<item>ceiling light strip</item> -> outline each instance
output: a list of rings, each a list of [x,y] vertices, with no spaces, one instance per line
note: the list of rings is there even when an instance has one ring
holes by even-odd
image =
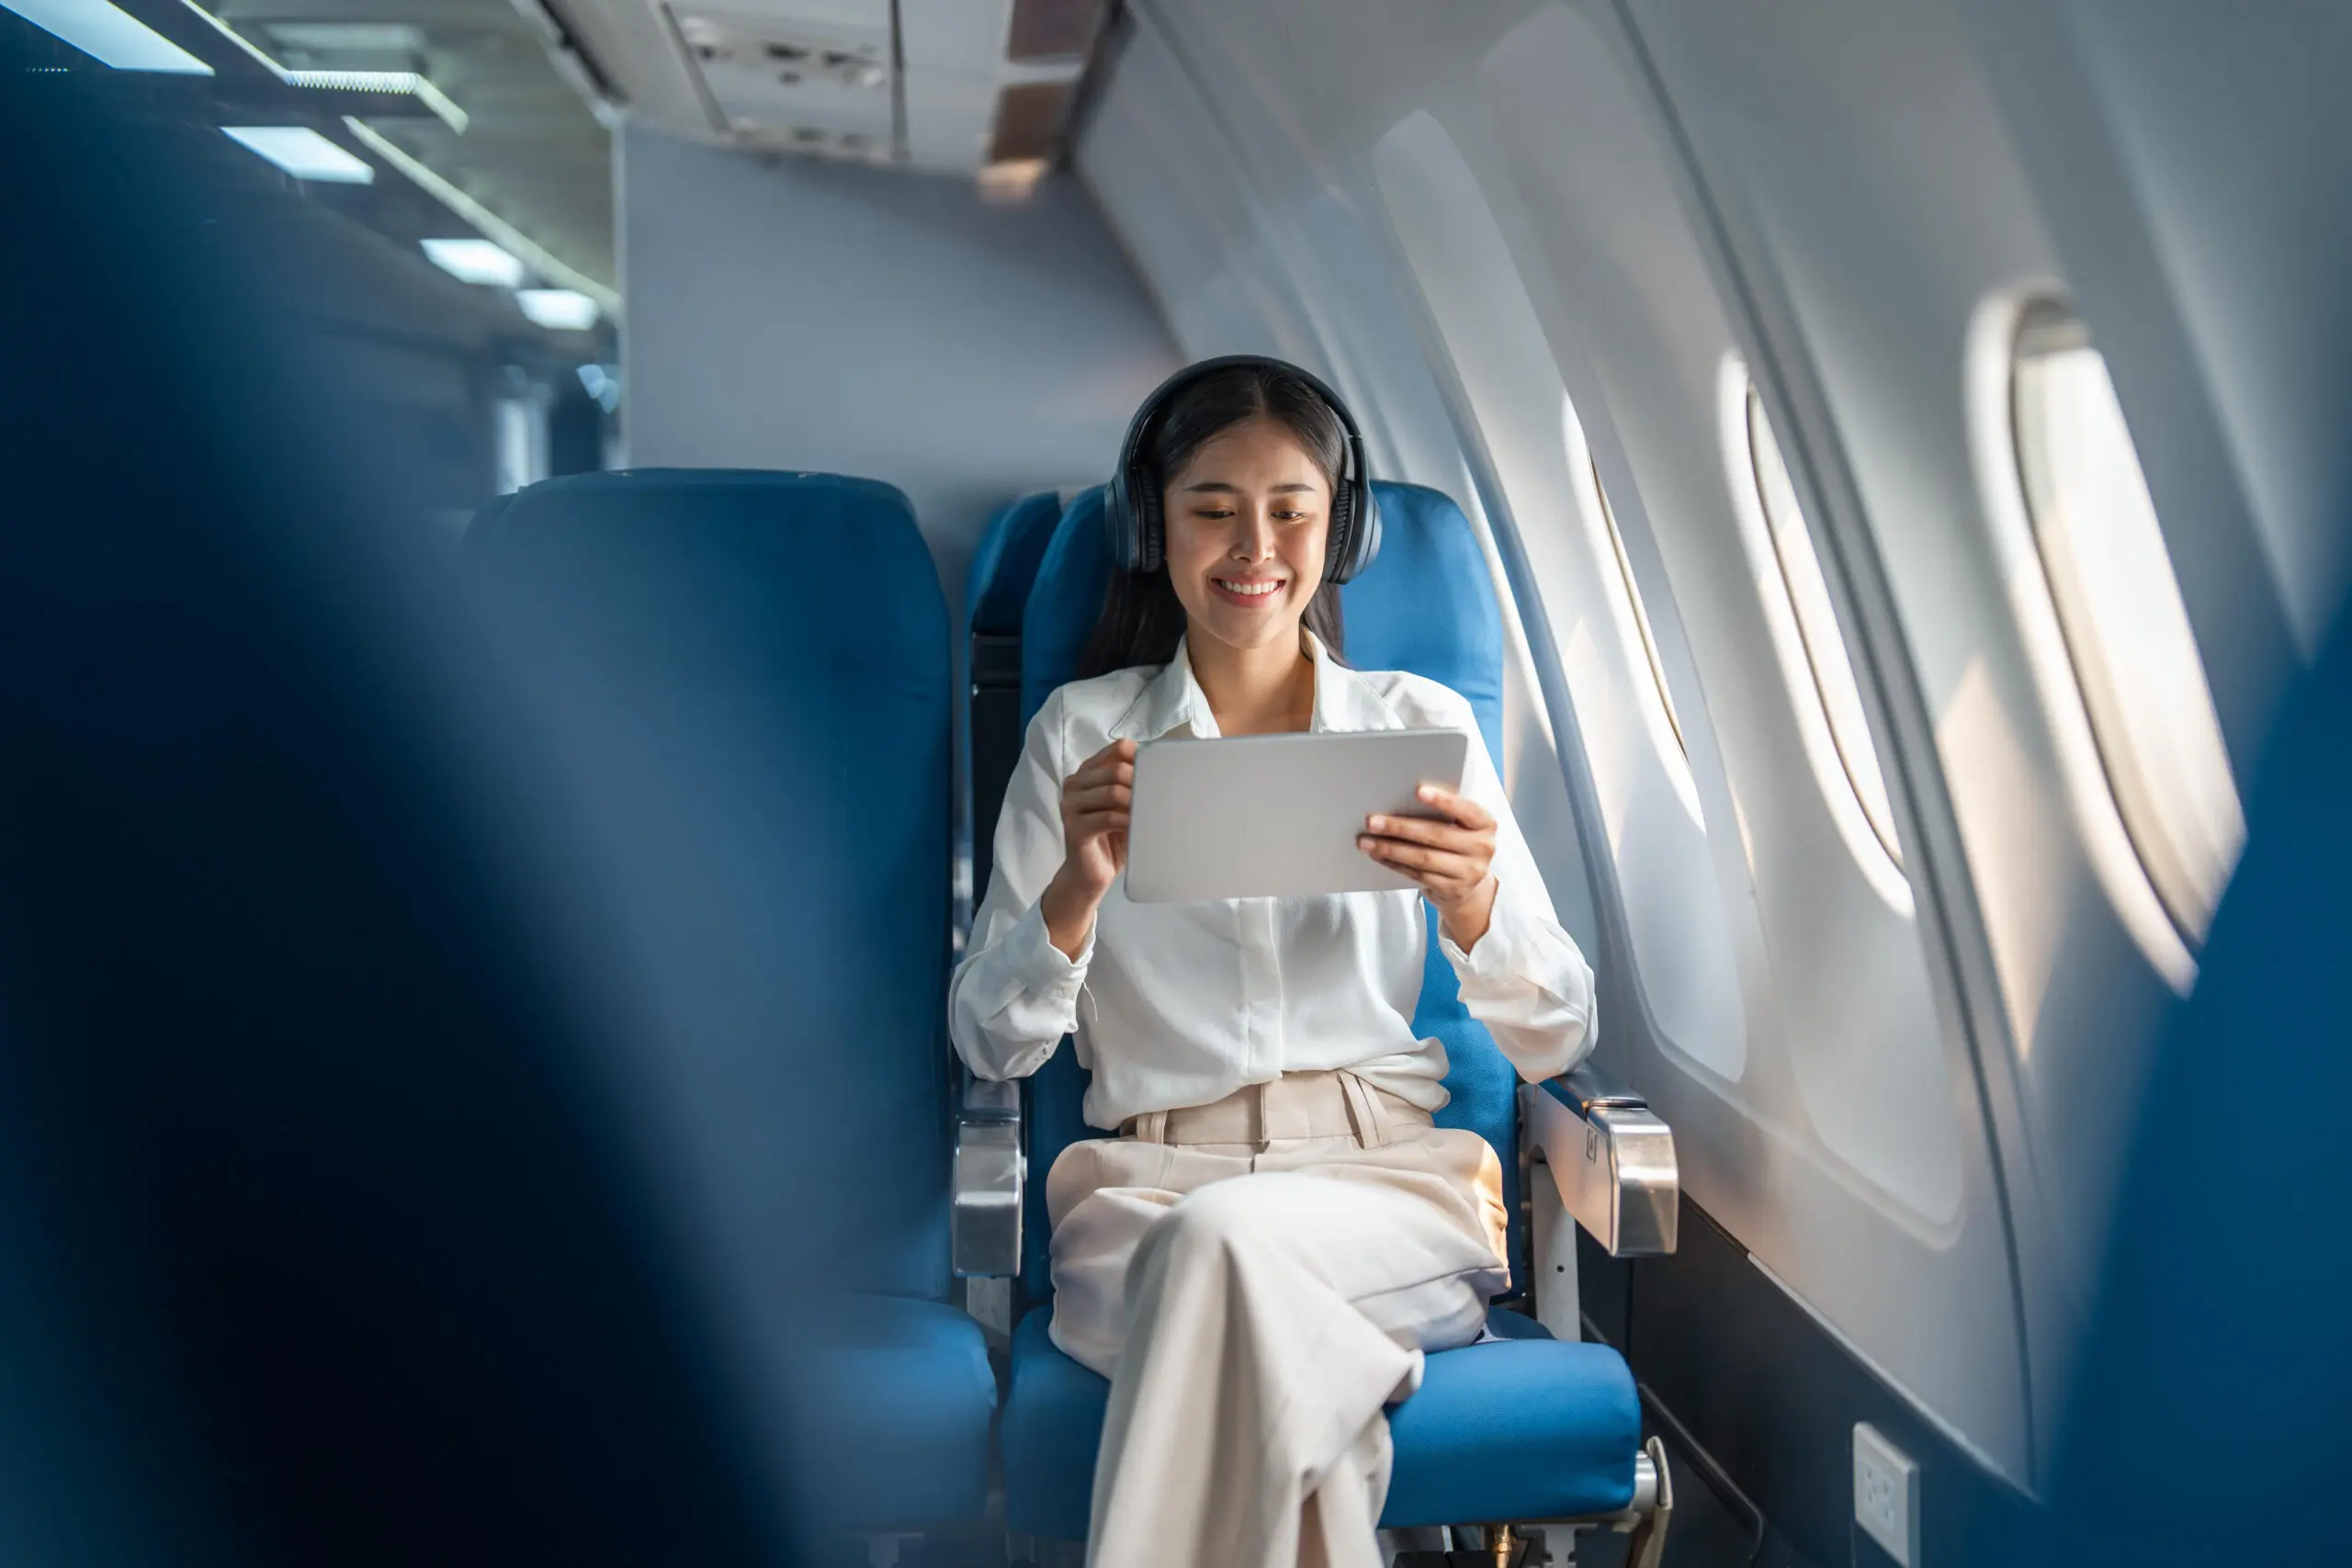
[[[376,172],[372,166],[309,127],[264,126],[247,127],[221,127],[225,135],[299,180],[315,183],[372,185]]]
[[[428,78],[417,73],[322,70],[289,70],[220,18],[192,0],[182,0],[187,8],[284,84],[302,89],[361,91],[415,96],[424,107],[459,135],[469,128],[469,116]]]
[[[273,58],[222,20],[192,0],[182,0],[188,9],[270,73],[282,80],[286,74],[285,69]]]
[[[6,8],[114,70],[213,76],[214,68],[107,0],[6,0]]]
[[[585,294],[616,319],[622,313],[622,298],[616,290],[578,271],[358,118],[345,116],[344,122],[363,143],[492,241],[521,258],[544,278]]]
[[[470,118],[429,79],[413,72],[329,70],[290,70],[280,73],[287,84],[300,88],[413,95],[456,133],[465,133]]]

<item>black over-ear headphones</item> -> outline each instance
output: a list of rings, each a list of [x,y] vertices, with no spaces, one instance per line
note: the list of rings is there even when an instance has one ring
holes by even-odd
[[[1362,434],[1347,406],[1320,379],[1283,361],[1258,355],[1233,355],[1210,359],[1186,367],[1166,381],[1142,403],[1129,428],[1106,496],[1104,515],[1114,559],[1120,570],[1133,574],[1158,570],[1164,563],[1163,483],[1149,455],[1164,414],[1176,395],[1206,374],[1238,367],[1274,370],[1297,378],[1320,397],[1338,418],[1346,437],[1344,468],[1335,480],[1326,552],[1324,581],[1345,584],[1371,565],[1379,549],[1381,528],[1377,503],[1370,487]]]

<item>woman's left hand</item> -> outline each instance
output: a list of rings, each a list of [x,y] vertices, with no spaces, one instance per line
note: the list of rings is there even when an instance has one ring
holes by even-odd
[[[1437,909],[1447,935],[1465,953],[1485,934],[1490,919],[1497,885],[1491,868],[1497,840],[1497,821],[1488,811],[1466,796],[1432,785],[1424,785],[1416,793],[1421,803],[1442,815],[1442,818],[1381,815],[1370,816],[1357,843],[1373,860],[1414,880]]]

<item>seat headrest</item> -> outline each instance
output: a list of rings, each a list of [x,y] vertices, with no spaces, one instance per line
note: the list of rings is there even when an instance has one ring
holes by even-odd
[[[1503,632],[1491,575],[1473,527],[1458,506],[1440,491],[1380,480],[1374,485],[1385,520],[1381,556],[1341,592],[1347,663],[1363,670],[1406,670],[1450,686],[1471,703],[1496,764],[1500,765]],[[1072,679],[1096,622],[1113,567],[1102,525],[1104,492],[1101,487],[1084,492],[1064,512],[1040,562],[1024,608],[1022,653],[1023,723],[1033,716],[1054,689]]]
[[[1064,507],[1059,493],[1048,491],[1028,496],[998,512],[986,528],[969,568],[966,597],[967,634],[1020,635],[1028,592]]]
[[[648,468],[571,476],[538,483],[484,507],[469,531],[465,547],[501,584],[509,603],[548,604],[553,596],[611,636],[632,625],[665,637],[664,665],[693,658],[714,665],[768,660],[780,679],[834,667],[853,649],[865,667],[911,664],[927,669],[944,637],[944,603],[931,556],[902,492],[881,482],[835,475],[752,470]]]

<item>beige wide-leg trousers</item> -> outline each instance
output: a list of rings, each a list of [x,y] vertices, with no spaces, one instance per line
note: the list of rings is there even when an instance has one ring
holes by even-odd
[[[1073,1144],[1047,1177],[1057,1345],[1114,1383],[1093,1488],[1088,1564],[1119,1568],[1380,1568],[1375,1529],[1387,1488],[1391,1454],[1385,1408],[1419,1387],[1424,1351],[1469,1343],[1482,1333],[1487,1299],[1503,1289],[1505,1215],[1497,1156],[1476,1133],[1433,1128],[1429,1114],[1345,1073],[1311,1073],[1251,1087],[1213,1105],[1137,1117],[1119,1137]]]

